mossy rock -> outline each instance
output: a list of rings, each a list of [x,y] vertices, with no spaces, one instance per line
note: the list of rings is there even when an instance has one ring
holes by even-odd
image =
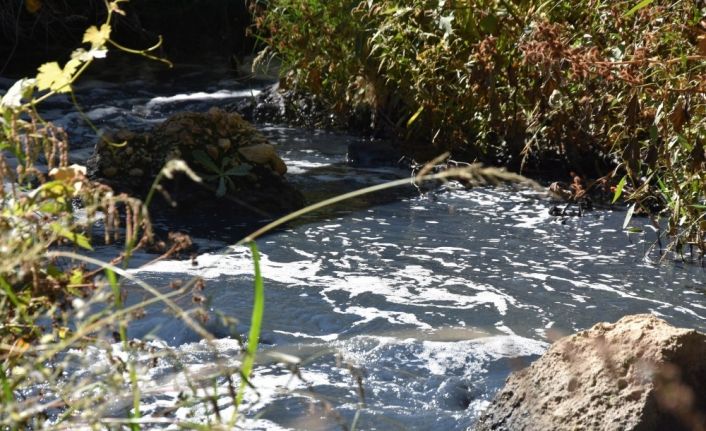
[[[286,172],[286,165],[278,155],[274,146],[259,132],[238,114],[230,113],[214,108],[206,113],[179,112],[149,132],[137,133],[123,130],[106,134],[97,145],[93,155],[89,161],[89,174],[118,190],[142,197],[149,190],[160,171],[170,159],[183,159],[204,181],[197,185],[183,175],[163,183],[163,187],[178,205],[221,206],[234,201],[251,212],[278,213],[295,209],[303,205],[303,198],[283,177]]]

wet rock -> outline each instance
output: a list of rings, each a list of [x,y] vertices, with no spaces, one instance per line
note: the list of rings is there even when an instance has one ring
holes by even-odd
[[[278,84],[274,84],[264,89],[257,97],[239,100],[226,109],[238,113],[248,120],[259,123],[268,123],[287,124],[293,126],[339,130],[360,134],[368,134],[373,132],[372,123],[372,111],[368,108],[361,106],[350,112],[334,112],[333,108],[320,97],[300,90],[283,88]]]
[[[706,426],[706,335],[693,330],[676,328],[651,315],[626,316],[615,324],[599,323],[590,329],[559,340],[538,360],[529,367],[510,376],[505,385],[472,429],[476,431],[503,430],[704,430]]]
[[[584,183],[582,178],[572,172],[571,176],[573,179],[571,184],[567,184],[560,182],[555,182],[551,183],[547,190],[548,196],[554,201],[563,203],[554,205],[549,209],[549,214],[556,217],[571,216],[583,216],[585,212],[593,210],[593,202]],[[570,209],[575,206],[576,212]]]
[[[231,211],[237,216],[245,214],[268,218],[300,208],[304,204],[302,195],[285,180],[286,165],[278,155],[274,146],[249,123],[237,114],[214,109],[206,113],[178,113],[147,133],[120,131],[107,134],[97,145],[88,163],[90,176],[111,186],[118,191],[124,191],[137,196],[144,196],[165,164],[171,159],[182,159],[203,181],[199,184],[193,182],[186,175],[178,174],[172,180],[163,180],[163,202],[191,211],[197,208],[204,211]]]
[[[299,126],[323,128],[336,128],[336,120],[325,103],[316,96],[299,91],[283,89],[276,83],[261,93],[258,97],[252,111],[253,120],[257,122],[282,123]]]
[[[239,152],[245,160],[251,163],[269,166],[274,171],[281,175],[285,174],[287,169],[286,165],[277,154],[274,146],[270,144],[257,144],[239,148]]]
[[[102,173],[105,178],[113,178],[118,172],[117,168],[113,166],[105,166],[107,167],[103,168]]]

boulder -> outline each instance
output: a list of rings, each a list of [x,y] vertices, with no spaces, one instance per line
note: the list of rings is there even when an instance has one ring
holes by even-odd
[[[615,323],[599,323],[592,328],[559,340],[539,359],[526,369],[513,373],[487,409],[471,429],[476,431],[503,430],[706,430],[706,335],[694,330],[673,327],[652,315],[634,315],[625,317]]]
[[[274,146],[266,143],[262,143],[239,148],[240,155],[248,162],[267,166],[275,172],[281,175],[285,175],[287,168],[285,164],[277,154]]]
[[[140,133],[121,131],[106,134],[97,145],[88,163],[89,175],[119,191],[124,191],[136,196],[145,196],[159,173],[169,160],[182,159],[203,180],[199,185],[184,175],[177,175],[172,179],[164,179],[162,183],[164,201],[186,211],[201,209],[206,212],[225,211],[237,215],[247,215],[267,218],[300,208],[304,203],[303,195],[285,180],[286,166],[275,149],[261,133],[239,115],[213,108],[206,113],[178,113],[148,132]]]

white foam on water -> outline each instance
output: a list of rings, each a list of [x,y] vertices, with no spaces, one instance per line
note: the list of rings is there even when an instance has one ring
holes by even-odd
[[[273,332],[278,334],[289,335],[298,338],[302,338],[319,339],[326,342],[333,341],[339,338],[339,334],[319,335],[312,335],[299,332],[291,332],[280,330],[273,330]]]
[[[420,249],[424,250],[431,254],[440,254],[453,255],[457,252],[464,253],[468,253],[469,249],[458,247],[452,247],[448,246],[446,247],[442,247],[428,248],[420,247]]]
[[[462,369],[464,373],[470,374],[483,372],[483,363],[496,361],[505,358],[525,357],[543,354],[549,347],[548,343],[513,335],[495,336],[473,340],[461,341],[450,343],[446,342],[428,341],[423,342],[424,350],[418,355],[427,361],[427,367],[431,373],[439,375],[446,375]]]
[[[248,97],[254,97],[260,94],[261,90],[251,89],[246,90],[220,90],[212,93],[200,92],[184,94],[179,94],[171,96],[165,96],[155,97],[151,99],[144,105],[144,109],[149,112],[158,106],[187,101],[204,101],[211,100],[230,99]]]
[[[281,154],[281,155],[287,166],[287,170],[288,174],[293,175],[302,174],[310,170],[317,168],[325,167],[330,165],[329,163],[315,162],[309,161],[305,161],[293,159],[289,159],[286,154]],[[335,176],[333,179],[337,179]]]
[[[95,121],[99,120],[106,117],[113,115],[119,114],[123,111],[116,107],[99,107],[101,108],[96,108],[89,111],[85,114],[90,120]]]
[[[540,226],[545,224],[553,218],[545,208],[538,208],[535,215],[527,214],[519,214],[515,219],[520,222],[513,225],[515,227],[530,229],[536,229]]]
[[[375,307],[350,306],[343,308],[336,308],[335,311],[347,314],[353,314],[362,318],[362,320],[357,321],[352,325],[359,326],[379,318],[386,320],[389,324],[398,324],[402,325],[409,324],[414,325],[422,329],[432,329],[432,326],[419,320],[416,315],[410,313],[395,311],[382,310]]]
[[[612,293],[620,297],[641,301],[649,302],[665,306],[671,306],[669,303],[651,298],[645,298],[629,292],[622,290],[617,287],[612,287],[606,284],[597,282],[596,281],[588,282],[575,279],[569,279],[552,275],[549,280],[550,281],[554,280],[567,282],[577,288],[603,291]]]
[[[413,277],[410,272],[402,270],[387,277],[349,275],[345,273],[339,273],[332,277],[327,276],[321,277],[317,281],[325,280],[322,293],[330,297],[333,291],[349,292],[351,299],[364,294],[370,294],[383,296],[390,303],[401,305],[414,305],[426,307],[435,307],[443,309],[459,309],[472,308],[485,304],[492,305],[502,315],[507,313],[509,305],[517,306],[516,300],[510,296],[500,292],[490,286],[475,285],[462,294],[453,293],[446,289],[442,281],[434,276],[429,279]],[[405,276],[406,282],[400,281]]]
[[[198,266],[193,266],[190,261],[174,261],[166,260],[153,263],[140,268],[134,272],[186,274],[192,276],[197,276],[207,279],[216,279],[223,276],[249,276],[253,274],[253,263],[250,256],[250,251],[242,247],[238,248],[230,247],[228,254],[220,254],[208,253],[197,256]],[[322,263],[318,260],[314,261],[305,260],[290,262],[275,262],[270,260],[266,254],[260,252],[260,264],[263,278],[289,285],[308,285],[311,279],[315,279],[320,269]]]
[[[376,367],[381,358],[394,358],[399,355],[391,352],[412,351],[414,357],[422,362],[418,368],[422,374],[427,371],[436,375],[463,375],[470,376],[485,372],[486,365],[504,358],[512,358],[538,356],[544,353],[549,347],[548,343],[515,335],[502,335],[478,337],[466,340],[438,341],[390,336],[361,335],[334,343],[346,359],[362,367]]]

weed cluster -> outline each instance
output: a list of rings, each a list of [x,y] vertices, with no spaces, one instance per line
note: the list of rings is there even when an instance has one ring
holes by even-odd
[[[253,6],[256,30],[268,48],[263,55],[277,55],[283,59],[283,85],[312,92],[327,100],[333,111],[345,116],[365,105],[372,113],[372,128],[384,127],[407,146],[432,145],[438,153],[449,149],[456,159],[505,165],[513,169],[546,174],[547,170],[575,171],[584,177],[603,177],[606,190],[625,178],[620,191],[640,209],[668,220],[662,230],[676,240],[671,243],[678,248],[691,243],[703,249],[706,208],[706,178],[704,174],[704,68],[706,57],[706,12],[701,1],[556,1],[458,0],[307,1],[271,0]]]
[[[127,322],[143,313],[145,308],[154,303],[165,304],[177,316],[208,341],[214,340],[199,322],[208,318],[201,308],[203,282],[197,279],[176,286],[167,294],[161,293],[124,270],[134,251],[151,243],[153,237],[147,209],[156,184],[144,202],[87,178],[85,166],[69,164],[67,134],[60,128],[43,120],[37,108],[46,99],[62,92],[73,97],[73,84],[94,61],[105,57],[110,47],[151,58],[160,43],[147,50],[133,50],[122,46],[111,39],[113,16],[125,13],[121,6],[126,0],[107,1],[107,18],[100,27],[90,26],[82,41],[91,47],[77,49],[66,64],[51,62],[40,66],[37,77],[19,80],[0,99],[0,304],[0,427],[4,429],[71,429],[96,426],[128,426],[135,430],[148,423],[177,423],[177,418],[145,419],[141,413],[147,370],[170,353],[168,349],[157,350],[144,343],[127,340]],[[239,372],[243,375],[238,386],[231,382],[233,413],[218,422],[234,424],[253,362],[260,326],[253,324],[242,366],[217,360],[213,373],[188,380],[173,408],[192,411],[212,402],[212,398],[202,388]],[[125,243],[125,250],[111,262],[102,262],[86,255],[101,238],[107,243]],[[132,305],[126,305],[123,280],[130,280],[153,297]],[[261,322],[263,302],[262,282],[257,265],[257,250],[253,244],[257,286],[254,323]],[[161,170],[156,182],[177,172],[192,173],[182,161],[172,160]],[[190,294],[197,308],[189,312],[176,305],[172,298]],[[188,239],[174,236],[171,254],[190,243]],[[119,152],[121,143],[111,143]]]

